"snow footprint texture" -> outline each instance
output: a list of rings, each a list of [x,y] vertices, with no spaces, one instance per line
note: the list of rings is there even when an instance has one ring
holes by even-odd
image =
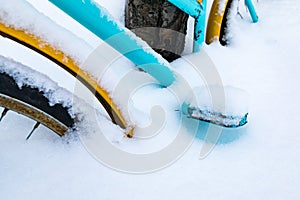
[[[182,110],[183,114],[190,118],[196,119],[208,122],[226,127],[236,128],[244,125],[247,123],[248,109],[248,105],[249,97],[248,93],[243,90],[230,86],[207,86],[205,87],[200,87],[193,89],[193,93],[194,99],[190,94],[190,98],[182,104]]]

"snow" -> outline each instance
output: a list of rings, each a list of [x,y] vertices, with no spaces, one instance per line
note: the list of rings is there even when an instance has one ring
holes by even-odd
[[[19,88],[21,88],[24,86],[29,86],[34,88],[38,88],[40,91],[44,92],[45,96],[49,99],[49,103],[52,105],[59,103],[66,107],[71,107],[73,103],[72,102],[72,95],[66,90],[58,86],[58,84],[54,82],[47,76],[38,72],[11,59],[9,59],[0,55],[0,73],[5,73],[11,76],[16,82]]]
[[[62,50],[70,56],[79,63],[83,62],[91,51],[91,47],[89,47],[86,43],[79,39],[71,33],[63,29],[54,23],[47,17],[43,15],[38,11],[29,3],[25,1],[17,0],[13,0],[9,1],[5,1],[1,2],[0,12],[0,16],[1,20],[5,25],[20,29],[33,34],[41,38],[45,41],[57,48]],[[74,49],[80,49],[80,51],[74,51]]]
[[[223,0],[218,2],[219,10],[218,8],[218,13],[221,14],[225,11],[225,5],[226,7],[225,1],[227,0]]]
[[[99,163],[95,158],[88,153],[83,142],[72,135],[62,139],[57,137],[44,127],[40,127],[28,142],[24,139],[35,123],[31,120],[13,113],[8,113],[1,123],[0,130],[0,199],[142,199],[298,199],[300,195],[298,187],[300,183],[300,158],[299,145],[300,139],[298,131],[300,97],[298,88],[300,73],[298,55],[300,51],[299,22],[300,24],[300,2],[293,0],[254,1],[260,20],[257,24],[251,24],[251,18],[242,5],[239,7],[244,19],[233,15],[232,42],[229,47],[222,47],[217,43],[202,47],[213,60],[224,85],[241,88],[249,94],[249,123],[240,129],[223,129],[217,144],[205,158],[199,160],[200,151],[205,147],[205,138],[209,124],[201,122],[194,141],[182,157],[168,167],[153,173],[136,175],[116,171]],[[137,124],[141,127],[151,123],[150,109],[155,105],[160,105],[165,113],[165,123],[162,131],[157,137],[149,139],[128,139],[121,136],[121,132],[106,120],[98,125],[106,131],[105,136],[117,147],[127,152],[146,153],[157,151],[170,143],[175,138],[178,131],[180,114],[174,110],[179,109],[178,98],[168,90],[160,88],[155,84],[149,84],[133,93],[131,106],[140,111],[136,120]],[[194,73],[189,73],[192,68],[188,65],[177,65],[186,62],[187,58],[171,63],[174,70],[190,83],[192,88],[206,82]],[[108,10],[121,18],[120,9],[125,2],[113,1],[103,1]],[[113,66],[117,69],[123,69],[121,76],[133,69],[129,63],[120,58],[118,64]],[[89,35],[71,21],[66,26],[78,34]],[[29,55],[24,49],[16,47],[14,51],[5,52],[13,58],[18,57],[16,53]],[[113,91],[118,84],[112,82],[118,78],[113,77],[111,81],[106,77],[107,86]],[[11,48],[12,44],[1,40],[1,52]],[[60,85],[69,85],[71,80],[58,80],[55,74],[50,77],[56,79]],[[192,120],[185,125],[187,135],[196,121]],[[52,8],[47,3],[43,5],[32,0],[33,4],[41,7],[45,10]],[[48,69],[50,75],[53,68],[32,64],[37,70],[40,66],[44,72]],[[89,37],[87,43],[99,44]],[[93,129],[95,122],[85,124]],[[34,55],[30,55],[31,60],[40,59]],[[102,115],[97,115],[101,122]],[[124,69],[119,65],[124,63]],[[46,66],[51,64],[42,62]]]
[[[188,102],[191,106],[201,108],[199,109],[208,110],[214,110],[212,111],[223,113],[227,115],[234,115],[232,116],[243,114],[241,115],[248,113],[248,105],[247,100],[248,102],[249,97],[246,92],[238,88],[235,88],[231,86],[210,86],[206,87],[199,87],[194,89],[195,96],[197,97],[196,102]],[[214,102],[212,99],[212,95],[211,92],[212,90],[215,94],[217,98]]]

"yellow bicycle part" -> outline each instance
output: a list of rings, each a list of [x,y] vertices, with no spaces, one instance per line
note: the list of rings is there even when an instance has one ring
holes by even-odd
[[[95,96],[102,105],[114,123],[125,129],[127,128],[127,124],[125,119],[122,115],[120,111],[107,92],[98,85],[97,81],[93,79],[91,75],[81,69],[80,68],[73,59],[61,50],[54,47],[50,44],[44,41],[39,37],[27,31],[9,26],[1,22],[0,18],[0,35],[1,35],[29,48],[38,53],[57,64],[84,84]],[[128,137],[132,136],[132,129],[129,129],[127,133]]]
[[[207,25],[206,38],[206,43],[209,44],[215,41],[218,41],[220,36],[222,23],[224,16],[224,15],[228,1],[229,0],[222,1],[224,0],[214,0],[213,3],[212,7],[210,11],[209,17]]]

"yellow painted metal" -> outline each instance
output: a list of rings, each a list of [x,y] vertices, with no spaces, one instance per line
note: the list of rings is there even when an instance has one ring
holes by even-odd
[[[80,69],[77,63],[69,56],[61,50],[54,47],[50,44],[44,41],[39,37],[27,31],[8,26],[0,21],[0,35],[4,36],[17,42],[33,50],[51,60],[63,68],[75,77],[85,85],[95,96],[103,106],[110,116],[114,123],[118,124],[122,128],[127,129],[127,124],[125,119],[122,115],[120,111],[107,92],[98,85],[97,81],[93,79],[91,75],[84,71]]]
[[[210,13],[207,25],[206,38],[206,43],[209,44],[215,41],[218,41],[220,36],[221,26],[224,15],[224,14],[228,0],[214,0],[213,3]]]

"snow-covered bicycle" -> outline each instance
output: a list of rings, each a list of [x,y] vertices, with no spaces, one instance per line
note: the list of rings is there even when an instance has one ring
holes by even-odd
[[[89,47],[72,33],[66,30],[39,12],[24,0],[13,0],[2,4],[0,11],[0,35],[16,42],[36,52],[57,64],[79,80],[94,94],[114,123],[126,130],[128,136],[132,136],[132,130],[119,108],[110,95],[95,78],[92,73],[82,67],[84,60],[79,51]],[[74,127],[76,119],[71,110],[71,105],[56,101],[52,94],[57,88],[48,89],[33,78],[37,75],[23,65],[6,57],[0,57],[0,106],[4,107],[1,120],[10,109],[38,121],[34,128],[41,123],[61,136],[68,130]],[[157,80],[164,88],[174,84],[176,77],[169,67],[169,63],[158,56],[155,52],[146,50],[132,33],[117,22],[101,7],[90,0],[73,0],[67,1],[49,0],[115,49]],[[226,21],[231,4],[233,0],[224,1],[218,0],[214,1],[208,21],[207,29],[205,28],[206,4],[205,0],[186,1],[168,0],[195,18],[195,42],[194,51],[199,51],[204,38],[205,29],[207,44],[219,38],[222,39],[226,28]],[[187,117],[195,118],[228,127],[236,127],[244,125],[247,121],[247,112],[237,116],[227,116],[220,112],[210,111],[205,113],[201,116],[194,117],[192,110],[188,108]],[[253,21],[258,21],[253,5],[250,0],[245,0],[246,4],[251,14]],[[110,39],[116,35],[118,39]],[[227,118],[235,118],[228,122]],[[26,16],[30,12],[32,17]],[[55,32],[57,34],[46,34]]]

